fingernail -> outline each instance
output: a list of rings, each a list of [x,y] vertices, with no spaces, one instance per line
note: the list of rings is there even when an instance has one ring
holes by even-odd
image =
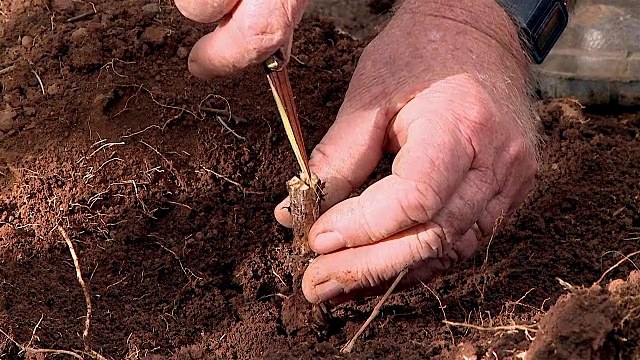
[[[313,241],[313,250],[319,253],[323,254],[327,253],[346,247],[346,243],[343,237],[339,233],[335,232],[328,232],[317,235]]]
[[[315,286],[315,290],[317,298],[319,298],[319,302],[323,302],[332,299],[341,294],[345,293],[343,286],[335,280],[330,280]]]

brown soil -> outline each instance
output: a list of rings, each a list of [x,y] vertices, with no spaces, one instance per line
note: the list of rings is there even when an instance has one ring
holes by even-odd
[[[60,224],[72,237],[94,303],[90,347],[108,358],[243,358],[340,358],[339,349],[362,325],[378,299],[364,299],[334,308],[337,323],[327,338],[285,331],[281,318],[282,296],[291,293],[291,269],[287,267],[292,234],[273,220],[272,209],[286,194],[286,183],[297,171],[263,73],[259,66],[227,79],[204,82],[189,76],[185,57],[196,39],[213,28],[186,21],[168,1],[129,0],[121,2],[94,1],[97,12],[72,23],[67,19],[93,11],[91,3],[67,0],[7,0],[0,2],[0,72],[0,132],[0,329],[20,344],[35,348],[82,349],[85,304],[68,248],[55,227]],[[566,291],[557,279],[576,285],[590,285],[625,254],[638,250],[640,228],[639,111],[632,109],[582,112],[577,104],[566,101],[543,103],[542,116],[547,144],[538,183],[514,221],[499,229],[491,243],[473,259],[425,286],[393,295],[347,358],[497,358],[514,358],[532,344],[524,331],[482,331],[442,324],[445,319],[487,327],[516,323],[533,326]],[[335,116],[363,45],[320,19],[305,18],[292,51],[303,64],[292,62],[292,80],[309,149],[320,140]],[[605,334],[618,352],[620,341],[621,302],[611,295],[616,308],[610,320],[612,332]],[[19,358],[24,355],[12,342],[0,334],[0,358]],[[625,278],[634,265],[627,261],[610,273],[606,279]],[[233,116],[216,116],[202,108],[225,109],[230,106]],[[389,171],[387,158],[371,178],[372,182]]]

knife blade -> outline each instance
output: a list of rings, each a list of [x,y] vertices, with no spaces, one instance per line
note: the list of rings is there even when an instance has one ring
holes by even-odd
[[[307,183],[311,177],[311,173],[307,154],[291,85],[288,73],[287,64],[284,58],[282,49],[263,62],[269,84],[274,98],[289,141],[301,170],[306,179],[300,179]]]

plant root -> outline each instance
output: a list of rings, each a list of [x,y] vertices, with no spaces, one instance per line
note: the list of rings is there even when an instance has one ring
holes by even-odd
[[[342,353],[350,353],[359,337],[374,319],[379,313],[382,307],[388,298],[392,293],[402,278],[406,275],[408,271],[408,267],[405,267],[398,275],[392,284],[374,308],[372,312],[368,318],[365,322],[356,333],[351,340],[342,347],[340,351]]]

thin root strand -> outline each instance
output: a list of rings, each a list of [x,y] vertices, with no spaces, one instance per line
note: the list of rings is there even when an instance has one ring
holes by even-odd
[[[406,275],[408,271],[408,267],[405,267],[398,275],[392,284],[377,304],[369,317],[353,337],[350,341],[341,348],[340,353],[350,353],[355,343],[359,337],[379,313],[382,307],[388,298],[394,290],[402,278]]]
[[[83,333],[83,338],[85,345],[85,350],[89,350],[89,333],[91,321],[92,312],[92,308],[91,297],[85,282],[83,278],[79,261],[72,242],[68,234],[61,225],[56,226],[67,244],[73,260],[76,271],[77,278],[82,288],[84,295],[87,309],[86,314],[85,325]]]
[[[492,327],[486,327],[465,323],[455,322],[444,320],[443,323],[450,326],[463,327],[481,331],[514,331],[516,330],[532,332],[537,332],[536,328],[531,326],[519,325],[498,326]]]

